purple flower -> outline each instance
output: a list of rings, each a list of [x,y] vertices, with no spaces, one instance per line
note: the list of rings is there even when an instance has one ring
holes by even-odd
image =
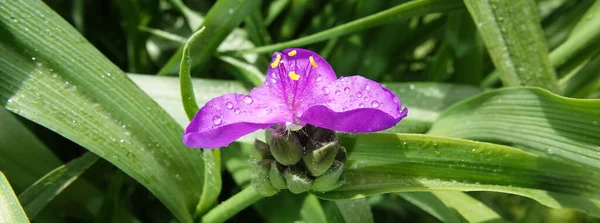
[[[240,94],[226,94],[211,100],[199,110],[185,131],[183,141],[186,146],[197,148],[216,148],[226,146],[240,137],[260,129],[265,129],[279,124],[292,128],[299,128],[307,124],[341,132],[352,133],[374,132],[392,127],[407,115],[407,108],[401,109],[401,102],[391,91],[378,83],[360,76],[343,77],[337,80],[335,73],[329,64],[316,53],[304,49],[292,48],[273,54],[265,82],[262,86],[253,89],[248,95]]]

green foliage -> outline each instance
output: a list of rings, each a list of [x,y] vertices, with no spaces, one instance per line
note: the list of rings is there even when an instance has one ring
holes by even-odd
[[[555,218],[563,222],[593,222],[600,216],[600,78],[597,71],[600,67],[600,2],[591,0],[462,0],[323,1],[289,0],[260,1],[248,0],[189,1],[175,0],[152,0],[122,1],[0,0],[0,137],[0,222],[214,222],[233,221],[283,222],[452,222],[540,222]],[[250,183],[259,169],[251,159],[255,139],[264,140],[264,130],[250,134],[219,150],[201,150],[186,148],[181,141],[182,132],[199,108],[211,99],[226,93],[246,93],[263,83],[271,53],[290,47],[305,47],[321,54],[340,76],[359,74],[384,84],[398,96],[410,114],[396,126],[380,133],[356,135],[339,133],[340,145],[347,149],[340,188],[325,193],[317,190],[297,184],[291,194],[285,185],[272,186],[273,179],[260,179],[274,196],[264,198]],[[331,162],[332,157],[312,153],[312,159]],[[273,172],[273,176],[297,178],[295,174]],[[318,175],[326,169],[311,165],[311,173]],[[160,77],[178,73],[180,77]]]

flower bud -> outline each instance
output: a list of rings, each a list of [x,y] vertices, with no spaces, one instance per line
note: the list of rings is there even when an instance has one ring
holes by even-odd
[[[287,186],[286,181],[284,177],[284,172],[285,166],[282,165],[277,162],[272,162],[271,165],[269,172],[269,175],[272,186],[278,189],[287,189]]]
[[[311,129],[310,127],[311,140],[316,142],[323,143],[335,142],[336,138],[335,131],[314,126],[313,125]]]
[[[329,191],[341,186],[342,182],[340,181],[340,177],[343,172],[344,165],[342,162],[335,160],[329,169],[325,173],[318,177],[314,180],[311,189],[314,191],[318,191],[322,192]]]
[[[292,165],[298,163],[301,159],[305,150],[296,135],[289,133],[291,134],[277,135],[273,134],[270,143],[271,152],[274,158],[280,163],[284,165]]]
[[[268,144],[265,143],[259,140],[255,140],[254,144],[255,146],[255,157],[257,157],[257,159],[267,159],[272,158],[271,152]]]
[[[330,167],[334,160],[337,154],[337,146],[335,142],[331,142],[320,147],[314,150],[308,152],[303,158],[304,163],[311,176],[319,176],[326,172]]]
[[[273,160],[264,160],[259,162],[251,162],[251,166],[254,170],[252,180],[252,185],[257,192],[263,196],[267,197],[275,195],[279,190],[273,187],[269,179],[269,175],[270,163],[266,164],[269,161],[272,163],[274,162]]]
[[[337,160],[343,163],[345,163],[347,159],[347,152],[344,146],[338,146],[337,154],[336,155],[335,160]]]
[[[296,166],[289,166],[284,172],[284,174],[289,191],[295,194],[299,194],[307,191],[311,188],[312,180],[303,169]]]

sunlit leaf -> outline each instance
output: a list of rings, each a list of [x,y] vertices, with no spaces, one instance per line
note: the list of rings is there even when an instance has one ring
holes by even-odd
[[[26,215],[8,181],[2,172],[0,172],[0,215],[2,222],[7,222],[24,223],[29,221]]]

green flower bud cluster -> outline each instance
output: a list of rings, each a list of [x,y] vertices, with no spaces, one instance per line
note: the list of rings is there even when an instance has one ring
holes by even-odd
[[[334,131],[328,130],[308,125],[298,131],[267,131],[267,136],[268,144],[260,141],[255,141],[255,159],[253,163],[254,168],[253,185],[263,196],[272,196],[282,189],[287,189],[291,192],[297,194],[309,191],[317,191],[322,192],[329,191],[341,186],[343,169],[346,158],[346,149],[337,144],[337,138]]]

